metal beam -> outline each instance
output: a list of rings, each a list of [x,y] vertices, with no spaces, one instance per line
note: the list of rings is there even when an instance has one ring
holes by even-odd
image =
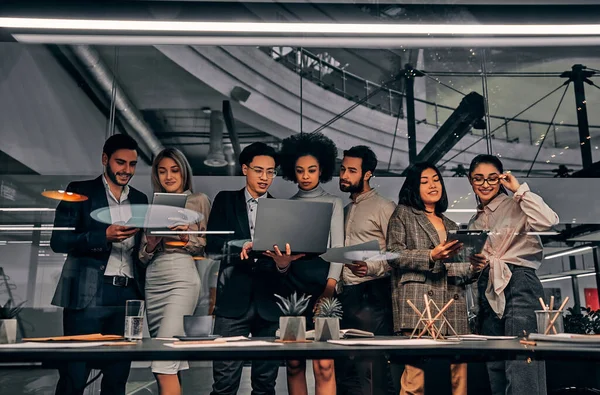
[[[427,161],[435,164],[443,158],[471,129],[474,123],[485,115],[484,100],[483,96],[475,92],[471,92],[463,98],[460,104],[415,158],[416,162]],[[401,174],[405,177],[407,169]]]
[[[417,158],[416,133],[415,97],[414,94],[414,79],[423,75],[418,70],[414,70],[411,64],[406,64],[404,72],[406,103],[406,112],[408,139],[409,163],[414,163]]]
[[[574,84],[574,88],[576,107],[576,111],[578,122],[579,137],[583,168],[585,169],[591,166],[593,162],[592,156],[588,117],[587,112],[587,105],[585,93],[584,82],[593,86],[593,83],[587,78],[595,75],[594,71],[589,70],[584,66],[580,64],[574,64],[571,71],[564,72],[561,76],[563,78],[569,78]]]

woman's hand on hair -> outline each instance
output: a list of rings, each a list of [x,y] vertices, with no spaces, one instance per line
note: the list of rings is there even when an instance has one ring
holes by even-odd
[[[501,185],[502,185],[507,189],[513,193],[514,193],[519,189],[520,185],[518,181],[515,176],[510,173],[506,173],[500,176],[500,178]]]
[[[445,260],[455,256],[458,252],[464,245],[457,240],[453,240],[451,241],[445,241],[441,243],[433,249],[432,249],[430,253],[430,257],[432,261]]]

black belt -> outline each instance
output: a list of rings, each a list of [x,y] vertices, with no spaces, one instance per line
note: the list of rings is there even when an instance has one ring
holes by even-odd
[[[104,276],[104,283],[111,284],[114,286],[121,287],[125,287],[129,286],[133,284],[133,279],[130,278],[125,276]]]

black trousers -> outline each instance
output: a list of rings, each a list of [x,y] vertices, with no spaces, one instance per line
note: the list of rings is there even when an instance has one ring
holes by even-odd
[[[217,316],[215,322],[214,333],[225,337],[238,336],[247,336],[251,333],[253,337],[274,337],[280,323],[265,320],[258,314],[254,300],[244,316],[236,318]],[[213,361],[213,389],[210,395],[234,395],[238,392],[244,361]],[[252,362],[251,375],[252,395],[274,395],[280,361],[257,360]]]
[[[124,335],[125,305],[127,300],[141,299],[134,285],[126,287],[117,287],[110,284],[104,284],[100,295],[94,306],[78,310],[65,308],[63,312],[63,323],[64,335],[74,335],[100,333],[105,334]],[[56,390],[56,395],[82,395],[90,373],[91,369],[100,369],[102,373],[101,395],[124,395],[130,369],[130,362],[111,361],[106,363],[92,364],[85,362],[69,362],[59,366],[59,379]]]
[[[390,277],[365,282],[357,285],[345,286],[339,298],[343,306],[343,318],[341,323],[342,329],[358,329],[372,332],[376,335],[383,336],[393,336],[393,323],[391,299],[391,286]],[[390,395],[394,393],[394,387],[392,382],[389,363],[382,357],[374,361],[360,361],[343,358],[335,360],[337,395]]]

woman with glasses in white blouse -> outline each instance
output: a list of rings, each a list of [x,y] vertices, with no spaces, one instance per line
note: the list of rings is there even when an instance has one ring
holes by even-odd
[[[502,335],[523,336],[538,330],[534,311],[539,308],[539,298],[544,296],[542,285],[536,273],[543,257],[543,247],[540,237],[530,233],[547,231],[559,222],[557,214],[536,194],[531,191],[526,183],[521,184],[511,173],[504,172],[502,163],[495,155],[478,155],[471,163],[469,170],[469,179],[478,203],[478,211],[469,224],[469,229],[490,231],[482,254],[476,254],[472,259],[473,264],[486,265],[478,280],[479,300],[479,333],[486,335]],[[493,395],[516,394],[541,395],[546,393],[545,366],[542,361],[513,361],[491,362],[487,365]],[[509,197],[508,190],[514,195]]]

